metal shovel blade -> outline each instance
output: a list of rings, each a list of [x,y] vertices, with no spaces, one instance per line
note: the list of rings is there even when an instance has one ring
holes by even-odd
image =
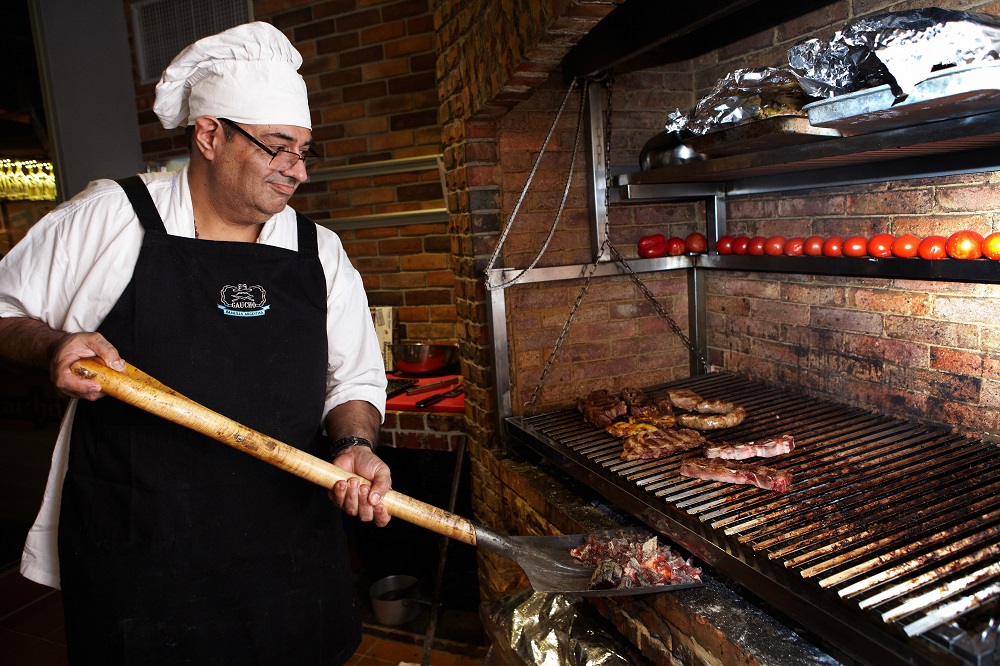
[[[646,594],[677,590],[702,586],[700,582],[626,588],[600,589],[590,589],[594,568],[579,561],[570,554],[570,549],[583,543],[586,535],[582,534],[550,536],[506,536],[479,525],[475,525],[477,546],[482,547],[513,560],[520,566],[527,576],[532,588],[537,592],[548,592],[589,596],[622,596]]]

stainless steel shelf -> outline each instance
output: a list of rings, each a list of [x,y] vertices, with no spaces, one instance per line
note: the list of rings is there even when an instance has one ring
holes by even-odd
[[[683,193],[686,185],[705,190],[712,182],[728,196],[784,191],[1000,169],[1000,110],[977,115],[949,119],[913,126],[810,142],[802,144],[624,174],[617,177],[618,197],[621,202],[644,203],[695,198]]]
[[[1000,283],[1000,262],[987,259],[969,260],[942,259],[936,260],[864,257],[860,258],[838,257],[785,257],[707,254],[694,257],[699,268],[722,270],[787,273],[924,280],[936,280],[978,283]]]

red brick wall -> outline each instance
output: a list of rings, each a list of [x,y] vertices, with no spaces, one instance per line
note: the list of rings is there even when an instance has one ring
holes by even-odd
[[[254,19],[272,23],[287,35],[304,57],[300,72],[307,82],[313,118],[313,137],[326,160],[325,166],[338,166],[441,153],[438,93],[435,73],[434,24],[430,0],[257,0],[253,5]],[[451,247],[446,223],[411,225],[390,224],[372,229],[340,229],[339,233],[355,266],[362,272],[371,305],[397,306],[400,339],[456,341],[455,277],[451,266]],[[384,175],[318,179],[302,186],[291,205],[318,221],[444,207],[441,179],[437,168]],[[164,130],[153,113],[154,85],[136,85],[143,153],[148,162],[186,154],[182,130]]]

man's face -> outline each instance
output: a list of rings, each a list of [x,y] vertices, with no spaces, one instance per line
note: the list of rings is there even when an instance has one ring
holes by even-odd
[[[302,154],[312,145],[311,132],[301,127],[281,125],[239,125],[242,129],[272,153],[278,152],[277,159],[232,126],[233,137],[226,142],[219,154],[216,166],[220,190],[216,193],[234,214],[248,223],[261,223],[283,210],[299,185],[308,179],[303,160],[296,160],[288,167],[293,158],[288,152]]]

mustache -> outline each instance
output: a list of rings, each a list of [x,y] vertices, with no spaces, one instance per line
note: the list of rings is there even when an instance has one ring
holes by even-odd
[[[267,182],[272,182],[278,184],[296,187],[300,184],[298,180],[294,178],[281,175],[282,174],[275,174],[267,179]]]

